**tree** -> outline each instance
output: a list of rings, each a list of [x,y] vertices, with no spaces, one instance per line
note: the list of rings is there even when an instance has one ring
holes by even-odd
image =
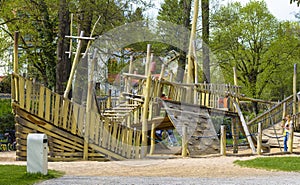
[[[56,26],[55,6],[52,5],[51,4],[52,11],[50,11],[49,2],[47,1],[31,1],[21,0],[19,1],[1,1],[0,5],[2,10],[0,15],[3,21],[2,25],[3,24],[7,25],[7,29],[1,28],[13,39],[14,31],[20,31],[20,54],[22,55],[20,59],[20,63],[31,63],[26,65],[28,66],[29,74],[33,75],[37,70],[37,75],[31,77],[39,77],[46,85],[50,87],[55,84],[55,68],[56,62],[54,54],[56,50],[55,41],[56,34],[52,31],[55,30]],[[26,60],[21,58],[26,55]],[[51,1],[54,5],[55,5],[55,2]],[[36,70],[31,70],[34,68]]]
[[[290,0],[290,4],[292,4],[294,2],[298,3],[297,4],[298,7],[300,4],[300,0]]]
[[[165,2],[161,5],[161,9],[159,11],[158,18],[156,19],[173,23],[177,25],[182,25],[189,29],[190,29],[191,2],[193,2],[190,0],[165,0]],[[180,55],[178,63],[178,68],[177,72],[176,81],[181,82],[182,82],[183,79],[186,62],[186,55],[187,55],[186,51],[179,50],[178,48],[170,47],[169,50],[174,50],[181,54]],[[186,36],[182,36],[186,38],[186,42],[184,45],[188,46],[188,42],[189,38]]]
[[[20,0],[18,1],[0,1],[0,6],[1,10],[0,14],[1,20],[0,25],[6,25],[8,27],[1,26],[1,30],[9,35],[13,40],[14,31],[20,31],[21,38],[19,44],[20,52],[20,63],[26,63],[28,70],[27,74],[31,77],[36,78],[46,85],[52,88],[56,86],[58,92],[61,93],[65,87],[65,83],[68,78],[70,60],[65,52],[69,51],[69,39],[63,38],[67,35],[70,35],[70,14],[73,13],[74,17],[73,27],[77,28],[72,35],[79,35],[79,31],[85,31],[85,36],[91,35],[91,28],[99,17],[102,17],[95,30],[94,35],[100,35],[113,28],[128,22],[133,21],[134,17],[129,17],[131,10],[129,6],[130,2],[140,3],[143,7],[136,12],[136,17],[148,5],[141,0],[136,0],[132,1],[126,0],[119,0],[115,1],[107,0],[102,0],[98,1],[92,0],[77,1],[73,0]],[[87,44],[85,41],[83,49],[84,51]],[[77,44],[73,42],[75,46]]]
[[[226,79],[232,82],[233,78],[232,70],[233,66],[237,68],[238,78],[240,84],[243,88],[243,92],[248,96],[255,98],[267,97],[266,91],[280,74],[288,68],[285,67],[292,65],[290,58],[294,56],[297,50],[293,49],[297,43],[299,47],[299,40],[298,40],[284,32],[280,31],[280,25],[276,18],[269,12],[264,2],[252,1],[242,7],[240,3],[231,3],[221,8],[213,17],[213,21],[215,28],[212,32],[211,47],[218,59],[220,67],[223,69],[223,73]],[[255,112],[258,113],[257,103],[253,103],[255,108]]]
[[[203,50],[203,81],[210,83],[210,66],[209,47],[209,0],[201,0],[202,19],[202,34],[203,46],[202,44]]]
[[[69,56],[71,56],[71,54],[67,55],[66,54],[65,52],[69,50],[69,44],[70,44],[69,40],[65,37],[70,34],[70,13],[68,8],[69,6],[68,2],[65,0],[60,0],[59,2],[60,4],[58,14],[58,35],[57,52],[57,56],[56,77],[56,92],[62,95],[64,92],[66,85],[66,83],[68,80],[71,67],[71,64]]]

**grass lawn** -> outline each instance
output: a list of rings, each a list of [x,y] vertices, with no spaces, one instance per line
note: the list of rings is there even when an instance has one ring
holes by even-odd
[[[48,170],[48,174],[47,175],[43,175],[39,173],[37,174],[33,174],[27,173],[27,171],[26,166],[14,165],[0,165],[0,172],[1,176],[0,180],[0,184],[7,185],[31,185],[35,183],[50,179],[55,178],[61,177],[64,173],[52,170]]]
[[[254,159],[242,161],[240,160],[234,161],[234,164],[236,164],[243,167],[258,168],[262,169],[279,171],[296,172],[300,172],[300,157],[259,157]]]

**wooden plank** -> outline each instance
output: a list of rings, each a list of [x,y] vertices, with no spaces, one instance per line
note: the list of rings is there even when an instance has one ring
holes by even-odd
[[[137,159],[141,158],[140,153],[141,155],[141,147],[140,149],[141,142],[140,144],[141,139],[140,141],[141,136],[141,132],[140,131],[136,131],[135,146],[135,158]]]
[[[67,99],[62,100],[64,101],[63,104],[63,109],[62,114],[63,112],[62,117],[62,128],[67,129],[67,123],[68,119],[69,107],[70,101]]]
[[[110,125],[109,123],[109,127],[108,140],[108,144],[107,149],[111,150],[112,135],[112,133],[113,125],[112,127],[113,123],[111,123]]]
[[[84,122],[85,112],[86,112],[85,107],[81,106],[79,108],[78,120],[77,125],[78,129],[77,131],[77,135],[83,137]]]
[[[66,117],[68,117],[67,121],[67,125],[66,126],[68,131],[71,131],[72,125],[72,119],[73,113],[74,115],[73,108],[74,105],[71,101],[69,104],[68,116]]]
[[[38,116],[42,118],[44,118],[44,106],[45,106],[44,102],[45,98],[44,100],[45,87],[44,86],[40,86],[39,96],[38,109]]]
[[[48,137],[56,138],[54,139],[56,143],[60,143],[70,148],[75,148],[76,150],[80,150],[82,147],[83,143],[82,142],[82,138],[81,140],[69,134],[58,129],[56,130],[57,129],[52,130],[46,129],[30,122],[24,119],[24,118],[19,117],[17,118],[16,118],[20,124],[25,125],[32,129],[36,130],[39,132],[47,134]],[[81,142],[76,142],[74,141],[78,140]],[[31,131],[32,133],[32,130]]]
[[[55,94],[55,101],[53,114],[54,120],[54,125],[57,126],[59,125],[59,120],[60,116],[59,118],[60,110],[60,105],[61,99],[60,101],[60,96],[59,94]]]
[[[122,150],[121,155],[124,156],[125,156],[126,151],[126,147],[127,133],[127,127],[123,127],[122,130],[122,144],[121,142],[122,148],[121,146]]]
[[[251,149],[252,149],[252,153],[255,154],[256,152],[256,151],[252,138],[248,129],[248,127],[243,115],[242,112],[239,107],[238,103],[234,100],[233,99],[233,103],[235,107],[237,110],[238,114],[240,118],[241,124],[242,122],[243,129],[245,133],[246,137]]]
[[[116,148],[115,153],[116,153],[120,154],[121,152],[121,137],[122,139],[121,135],[122,131],[122,127],[119,123],[117,126],[117,131],[116,144]]]
[[[24,108],[25,106],[25,91],[24,93],[25,89],[25,82],[24,78],[20,77],[19,80],[19,103],[21,108]]]
[[[68,140],[72,140],[76,142],[76,143],[83,144],[82,138],[80,138],[78,137],[61,130],[54,126],[46,122],[40,118],[34,115],[31,115],[27,113],[16,107],[15,109],[18,116],[19,115],[21,117],[26,119],[27,123],[31,123],[37,126],[38,127],[31,128],[39,131],[48,130],[57,135],[64,138],[68,138],[69,139],[65,140],[67,142]],[[38,128],[39,128],[39,130],[35,129]],[[29,126],[32,127],[32,125]],[[41,130],[42,129],[44,130]]]
[[[11,96],[12,102],[14,102],[16,98],[16,97],[15,94],[16,96],[16,91],[15,80],[16,76],[13,74],[12,73],[11,87]]]
[[[77,133],[78,117],[79,105],[75,103],[73,103],[73,111],[71,125],[71,132],[72,134],[76,134]]]
[[[45,119],[46,121],[50,121],[50,116],[52,108],[50,107],[52,107],[51,104],[51,91],[48,89],[46,89],[46,95],[45,110]]]
[[[95,144],[99,145],[99,141],[100,129],[99,131],[100,127],[100,122],[101,122],[99,114],[95,114],[95,123],[96,121],[95,128],[95,132],[94,130],[95,134]]]
[[[103,132],[102,147],[105,148],[107,148],[108,142],[107,144],[108,138],[109,133],[108,135],[109,129],[109,122],[107,121],[105,121],[103,131]]]
[[[121,160],[125,160],[126,158],[121,156],[117,154],[107,150],[101,147],[94,144],[89,144],[89,147],[94,148],[92,149],[96,149],[95,150],[108,155],[109,156],[114,159]]]
[[[112,139],[111,145],[111,149],[112,151],[116,151],[117,137],[118,124],[117,123],[113,123]]]
[[[96,119],[95,112],[92,112],[91,110],[90,115],[90,123],[88,124],[90,127],[89,136],[92,141],[95,141],[95,129]]]
[[[128,129],[128,134],[127,139],[128,137],[127,144],[127,152],[125,153],[127,153],[126,157],[129,158],[131,158],[131,155],[132,151],[131,153],[132,149],[131,151],[133,145],[132,141],[133,137],[133,129]]]

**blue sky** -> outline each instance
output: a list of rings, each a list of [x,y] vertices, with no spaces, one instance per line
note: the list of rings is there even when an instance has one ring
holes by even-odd
[[[290,4],[289,1],[291,0],[264,0],[266,3],[270,12],[276,17],[280,20],[296,20],[294,16],[294,14],[300,12],[300,7],[297,7],[296,3]],[[164,2],[164,0],[147,0],[150,1],[156,5],[156,7],[151,10],[149,10],[147,14],[157,14],[157,13],[159,9],[161,1],[162,2]],[[225,4],[229,2],[235,2],[237,1],[242,3],[243,5],[250,1],[251,0],[219,0],[220,3]]]

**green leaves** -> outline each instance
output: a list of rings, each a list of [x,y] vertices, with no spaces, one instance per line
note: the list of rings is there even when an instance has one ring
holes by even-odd
[[[269,12],[264,2],[256,1],[252,1],[243,6],[239,3],[232,3],[220,8],[220,10],[211,18],[215,27],[211,33],[212,37],[210,46],[219,60],[219,63],[223,70],[227,72],[225,76],[228,81],[232,81],[233,76],[232,67],[236,67],[237,69],[239,83],[243,88],[243,92],[248,96],[256,98],[264,98],[276,100],[280,99],[284,95],[288,96],[290,91],[286,90],[282,91],[276,91],[276,95],[270,94],[273,88],[278,86],[277,80],[282,76],[292,75],[292,71],[288,72],[295,61],[290,59],[297,57],[297,53],[294,49],[299,41],[299,36],[296,35],[295,28],[286,23],[279,23],[277,19]]]

